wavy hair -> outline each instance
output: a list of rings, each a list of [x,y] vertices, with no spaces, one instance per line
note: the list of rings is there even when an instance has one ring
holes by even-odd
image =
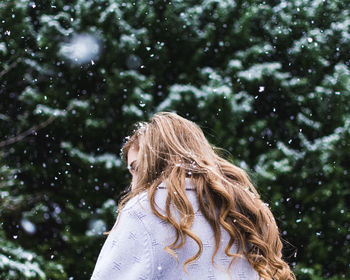
[[[280,279],[287,280],[296,278],[289,266],[282,258],[282,244],[278,228],[273,215],[268,206],[263,202],[246,172],[228,161],[219,155],[220,149],[209,143],[198,125],[172,112],[157,112],[149,122],[139,122],[121,150],[121,155],[126,164],[129,149],[133,146],[139,150],[136,162],[137,170],[137,178],[132,189],[130,186],[121,198],[118,209],[119,214],[127,201],[141,192],[146,191],[148,196],[153,213],[161,219],[173,225],[176,231],[176,237],[175,241],[163,249],[178,260],[174,249],[181,248],[185,243],[186,234],[197,243],[199,248],[196,254],[184,262],[183,269],[187,273],[186,264],[199,258],[203,250],[203,245],[201,241],[191,230],[194,218],[194,209],[185,192],[185,178],[188,177],[195,186],[200,210],[209,223],[213,230],[215,239],[215,248],[212,258],[212,263],[220,245],[221,234],[220,225],[229,233],[230,239],[225,249],[225,254],[232,258],[228,270],[236,258],[244,255],[248,261],[263,279]],[[155,207],[155,193],[158,185],[165,180],[167,181],[168,194],[166,200],[166,217],[159,213]],[[180,215],[180,222],[176,221],[170,212],[170,203],[176,207]],[[228,252],[235,242],[237,246],[236,255]],[[180,243],[175,245],[180,238]],[[118,224],[118,220],[112,229]]]

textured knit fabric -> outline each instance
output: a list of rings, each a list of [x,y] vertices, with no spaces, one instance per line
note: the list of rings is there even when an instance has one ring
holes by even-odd
[[[193,206],[195,214],[194,222],[191,230],[202,240],[203,251],[199,259],[186,265],[189,276],[183,271],[183,264],[186,260],[195,255],[199,247],[193,239],[187,236],[185,246],[175,250],[178,256],[179,262],[178,265],[175,258],[163,250],[165,246],[170,245],[175,239],[175,229],[168,223],[163,221],[152,213],[146,191],[128,201],[120,214],[121,216],[117,226],[108,236],[100,252],[91,280],[146,280],[155,279],[178,280],[190,279],[201,280],[225,280],[230,278],[226,269],[231,259],[223,252],[229,240],[229,234],[221,227],[221,243],[215,258],[214,266],[211,261],[215,246],[213,231],[205,218],[198,209],[196,194],[188,178],[186,178],[186,194]],[[233,280],[255,280],[259,279],[257,272],[253,269],[244,257],[234,260],[229,272]],[[156,208],[161,214],[165,215],[165,203],[168,190],[163,182],[158,187],[155,198]],[[235,253],[237,248],[233,245],[229,252]],[[176,211],[172,208],[173,217],[179,217]]]

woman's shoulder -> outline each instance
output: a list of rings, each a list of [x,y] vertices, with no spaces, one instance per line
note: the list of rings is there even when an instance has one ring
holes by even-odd
[[[130,199],[126,202],[124,208],[123,206],[123,211],[125,211],[138,210],[141,205],[146,204],[144,203],[148,201],[148,196],[147,191],[143,191],[141,192]]]

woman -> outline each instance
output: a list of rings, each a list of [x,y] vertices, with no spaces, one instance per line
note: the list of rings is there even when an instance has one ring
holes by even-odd
[[[174,113],[161,112],[154,115],[149,123],[139,123],[132,136],[128,138],[122,149],[122,156],[132,175],[131,187],[121,200],[118,210],[119,214],[115,225],[110,232],[98,258],[91,280],[105,279],[174,279],[178,280],[187,279],[296,279],[288,265],[282,258],[282,244],[275,220],[270,210],[260,198],[246,172],[219,156],[216,148],[208,142],[198,125]]]

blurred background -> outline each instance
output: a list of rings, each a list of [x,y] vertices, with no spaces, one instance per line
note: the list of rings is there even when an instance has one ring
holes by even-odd
[[[276,217],[285,246],[283,253],[299,279],[350,279],[350,182],[349,178],[350,156],[350,19],[350,0],[265,0],[206,0],[202,1],[134,0],[53,0],[49,1],[1,0],[0,5],[0,278],[8,280],[29,279],[57,279],[82,280],[89,279],[105,237],[102,232],[111,229],[115,221],[118,195],[127,187],[131,179],[119,155],[124,138],[131,133],[130,127],[137,120],[147,121],[157,111],[172,111],[199,124],[211,143],[226,150],[226,158],[249,173],[262,197]]]

